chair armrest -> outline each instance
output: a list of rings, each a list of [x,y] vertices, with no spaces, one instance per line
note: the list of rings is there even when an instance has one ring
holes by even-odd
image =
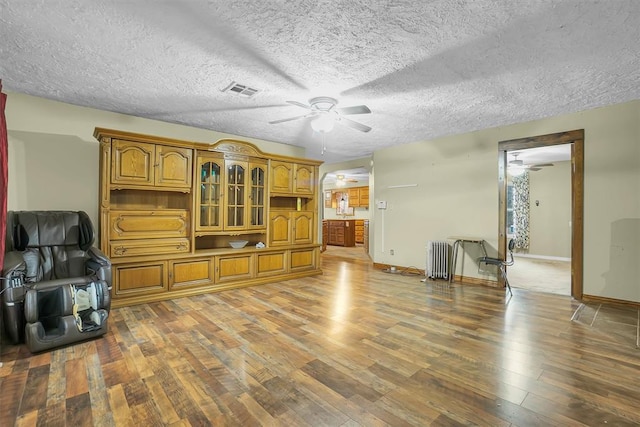
[[[26,273],[26,263],[21,253],[16,251],[11,251],[5,254],[2,272],[2,280],[0,280],[2,292],[4,293],[4,301],[21,301],[24,297],[24,281]]]
[[[16,251],[12,251],[5,253],[2,272],[3,277],[13,277],[18,274],[24,275],[26,271],[26,264],[23,257],[21,253]]]
[[[100,280],[104,280],[110,284],[111,282],[111,262],[109,258],[99,249],[95,247],[90,247],[87,252],[90,258],[87,260],[86,265],[89,272],[96,275]]]

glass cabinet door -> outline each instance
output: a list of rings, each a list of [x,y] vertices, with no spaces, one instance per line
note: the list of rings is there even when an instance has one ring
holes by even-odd
[[[245,186],[246,176],[246,165],[241,163],[232,162],[226,164],[226,216],[225,229],[245,228],[246,190]]]
[[[249,201],[250,209],[250,227],[255,229],[258,228],[265,228],[266,226],[265,214],[266,184],[266,165],[250,165],[250,171],[251,177]]]
[[[212,160],[202,159],[199,161],[200,175],[200,184],[198,229],[221,229],[221,166],[222,160]]]

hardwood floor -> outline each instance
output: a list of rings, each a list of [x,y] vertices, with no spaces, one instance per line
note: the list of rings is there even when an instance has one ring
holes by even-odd
[[[385,273],[372,269],[366,257],[352,258],[330,249],[322,256],[325,275],[285,282],[112,310],[109,333],[103,338],[33,356],[22,346],[2,345],[0,376],[0,425],[95,426],[129,425],[144,426],[247,426],[270,425],[297,426],[457,426],[461,425],[510,426],[638,425],[640,421],[640,351],[587,324],[570,320],[580,303],[566,296],[516,290],[510,299],[502,289],[466,285],[420,282],[420,277]]]
[[[508,275],[510,283],[513,288],[518,288],[542,292],[548,292],[563,295],[571,295],[571,262],[516,256],[514,265],[508,268]]]

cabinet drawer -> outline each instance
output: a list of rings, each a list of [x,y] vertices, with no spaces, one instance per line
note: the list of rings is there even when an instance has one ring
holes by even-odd
[[[189,229],[188,212],[185,210],[165,210],[159,211],[137,210],[114,210],[109,213],[110,235],[110,239],[115,240],[160,238],[183,237],[187,237],[188,227]]]
[[[184,238],[178,238],[176,239],[157,239],[135,240],[125,240],[110,242],[109,246],[110,248],[109,253],[112,258],[120,257],[146,255],[154,255],[176,253],[188,253],[190,250],[190,243],[188,239]]]
[[[116,296],[136,294],[144,294],[162,292],[166,290],[167,277],[166,270],[166,263],[162,261],[157,262],[134,264],[123,266],[114,266],[114,287]]]
[[[267,253],[260,253],[256,254],[257,260],[257,276],[260,277],[285,273],[287,272],[287,264],[284,250],[283,252]]]
[[[291,250],[290,255],[290,271],[297,271],[316,268],[317,248],[313,248],[309,249]]]
[[[211,284],[214,281],[213,266],[212,258],[204,258],[193,260],[193,259],[177,261],[170,261],[169,265],[170,269],[170,281],[169,286],[170,290],[194,286]]]

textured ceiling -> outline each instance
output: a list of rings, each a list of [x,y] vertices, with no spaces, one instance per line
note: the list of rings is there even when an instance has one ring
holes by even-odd
[[[640,98],[640,0],[513,1],[493,0],[394,1],[262,0],[207,1],[201,0],[168,1],[0,0],[0,77],[8,90],[90,107],[306,147],[307,156],[333,162],[366,156],[378,148],[573,112]],[[306,110],[285,102],[291,100],[305,103],[313,96],[334,96],[341,106],[366,104],[373,113],[348,117],[374,128],[367,134],[341,125],[325,135],[326,154],[321,155],[322,135],[311,131],[308,118],[274,124],[268,122],[305,114]],[[253,97],[244,97],[222,90],[234,81],[260,90]]]

